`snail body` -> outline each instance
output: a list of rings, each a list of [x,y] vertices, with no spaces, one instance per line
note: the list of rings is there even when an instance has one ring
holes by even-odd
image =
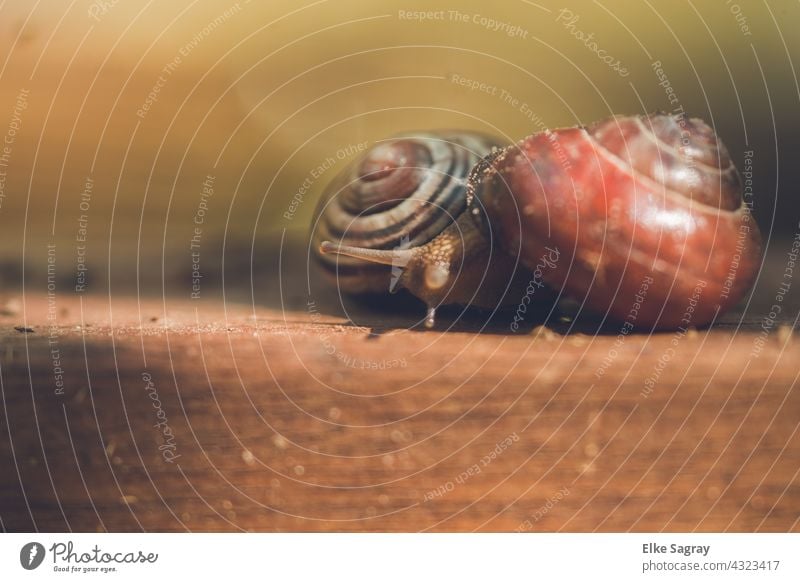
[[[566,259],[542,274],[545,282],[596,312],[637,327],[680,328],[705,325],[740,300],[752,284],[759,265],[761,242],[759,230],[742,198],[741,179],[724,145],[703,121],[660,114],[615,117],[591,125],[536,134],[498,152],[477,167],[470,181],[472,215],[484,225],[490,224],[500,245],[529,266],[549,247],[557,246]]]
[[[491,308],[520,301],[525,286],[546,284],[594,312],[638,328],[685,328],[705,325],[738,302],[751,287],[759,264],[762,237],[743,200],[741,179],[724,145],[703,121],[657,113],[645,116],[616,116],[588,126],[547,131],[529,136],[514,145],[498,149],[496,141],[477,134],[448,132],[404,135],[377,145],[334,181],[318,207],[314,231],[316,258],[346,292],[381,292],[404,286],[428,305],[427,326],[432,326],[436,306],[451,303]],[[555,296],[545,289],[534,298],[541,306]]]
[[[498,249],[466,212],[466,188],[467,178],[475,164],[499,145],[498,141],[478,133],[444,131],[406,134],[378,143],[347,168],[331,183],[317,206],[312,237],[315,256],[323,271],[344,291],[350,293],[379,293],[405,288],[428,305],[426,326],[433,326],[436,306],[446,304],[470,305],[492,309],[503,303],[505,296],[524,287],[527,280],[517,260]]]

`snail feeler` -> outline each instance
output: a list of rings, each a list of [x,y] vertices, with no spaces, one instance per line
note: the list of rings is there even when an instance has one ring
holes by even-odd
[[[617,116],[583,127],[563,128],[531,135],[511,146],[498,149],[499,141],[471,132],[434,132],[409,134],[378,144],[331,185],[318,206],[315,252],[319,262],[345,292],[384,292],[403,286],[429,306],[425,324],[432,325],[436,306],[447,304],[469,305],[490,309],[518,303],[523,296],[539,305],[550,305],[556,294],[543,287],[532,297],[523,290],[534,279],[612,320],[626,321],[633,304],[639,305],[633,325],[640,328],[676,328],[705,325],[738,302],[751,286],[759,264],[761,236],[750,214],[751,203],[744,204],[741,179],[723,143],[704,121],[658,113],[644,116]],[[552,254],[576,258],[537,272],[538,262]],[[636,300],[643,281],[650,281],[647,299]],[[341,261],[330,259],[331,253],[349,258]]]
[[[352,293],[394,292],[398,288],[405,288],[427,305],[425,325],[432,328],[437,306],[447,304],[471,305],[491,309],[503,302],[506,289],[513,288],[516,302],[523,287],[522,269],[510,257],[500,256],[466,213],[467,205],[466,195],[467,179],[476,164],[500,145],[499,141],[478,133],[444,131],[408,134],[380,142],[347,168],[330,184],[318,205],[314,238],[315,257],[326,273],[342,290]]]

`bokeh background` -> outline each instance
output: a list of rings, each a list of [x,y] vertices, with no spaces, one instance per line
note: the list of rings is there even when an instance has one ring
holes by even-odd
[[[800,524],[798,283],[785,296],[779,318],[768,318],[787,267],[786,251],[800,228],[800,84],[800,4],[795,0],[554,1],[396,0],[0,0],[0,422],[0,530],[151,531],[257,530],[798,531]],[[531,318],[520,335],[478,313],[445,312],[437,330],[420,332],[421,306],[361,302],[346,314],[334,287],[307,276],[308,230],[315,203],[329,181],[363,148],[394,133],[437,128],[467,128],[495,134],[510,143],[536,131],[677,107],[712,124],[741,169],[752,151],[755,211],[768,251],[752,296],[707,330],[621,336],[618,328],[583,327],[563,311],[542,322]],[[194,270],[202,274],[202,301],[190,299]],[[169,419],[170,435],[157,425],[158,413]],[[498,450],[478,473],[463,474]]]
[[[88,215],[86,263],[93,290],[104,290],[110,281],[151,280],[160,293],[163,258],[164,284],[185,288],[191,269],[189,245],[205,179],[214,176],[214,190],[203,224],[204,273],[209,286],[220,282],[223,244],[228,253],[227,270],[249,272],[249,257],[271,255],[285,228],[291,237],[303,239],[317,197],[336,171],[354,156],[348,155],[304,190],[290,221],[284,215],[312,171],[327,158],[346,148],[412,129],[463,127],[497,133],[510,142],[540,129],[588,123],[606,116],[682,108],[688,115],[702,117],[716,129],[740,166],[746,149],[752,151],[757,218],[772,247],[772,235],[789,235],[797,229],[800,137],[800,92],[794,65],[800,53],[800,40],[794,32],[800,13],[797,2],[668,2],[576,1],[565,3],[517,1],[440,3],[401,1],[231,2],[227,1],[119,2],[7,0],[0,23],[0,117],[11,120],[21,89],[29,92],[9,167],[0,217],[0,253],[6,286],[19,282],[24,258],[26,276],[39,277],[46,270],[45,244],[57,243],[59,278],[74,279],[79,216]],[[619,75],[574,35],[592,33],[599,48],[616,59],[628,74]],[[678,101],[672,103],[652,64],[659,61]],[[454,75],[498,89],[472,89],[453,81]],[[89,211],[80,209],[87,178],[93,181]],[[415,11],[436,12],[423,20],[407,15]]]

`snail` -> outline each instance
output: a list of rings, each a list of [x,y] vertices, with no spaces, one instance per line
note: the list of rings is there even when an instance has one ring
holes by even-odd
[[[516,258],[501,251],[466,212],[466,184],[468,176],[477,162],[501,144],[492,137],[473,132],[439,131],[403,134],[377,144],[339,174],[327,188],[317,206],[313,223],[313,250],[322,270],[346,293],[380,293],[405,288],[427,304],[426,327],[434,326],[436,308],[440,305],[457,304],[491,309],[518,300],[530,278]]]
[[[492,307],[520,298],[522,286],[539,279],[592,311],[639,328],[685,328],[704,325],[739,301],[751,286],[759,264],[761,245],[759,230],[743,200],[741,180],[725,146],[702,120],[657,113],[644,116],[616,116],[587,126],[546,131],[526,137],[516,144],[499,149],[491,140],[472,134],[417,134],[379,144],[334,183],[318,207],[315,238],[319,261],[331,273],[338,272],[340,285],[346,292],[383,291],[392,284],[392,270],[401,272],[395,280],[428,304],[427,325],[432,325],[436,306],[447,302]],[[348,257],[347,262],[330,260],[329,254]],[[537,301],[552,300],[553,295],[540,293]],[[368,263],[383,265],[383,270],[369,270]]]
[[[743,199],[741,179],[725,146],[702,120],[657,113],[645,116],[616,116],[590,125],[535,134],[494,154],[476,168],[470,180],[470,203],[477,218],[490,225],[502,248],[518,255],[528,267],[548,247],[557,246],[566,258],[542,275],[546,283],[596,312],[640,328],[680,329],[708,324],[715,316],[736,304],[751,287],[760,262],[762,237]]]

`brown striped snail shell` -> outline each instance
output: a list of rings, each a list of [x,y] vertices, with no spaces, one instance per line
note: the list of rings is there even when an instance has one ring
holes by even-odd
[[[535,134],[490,156],[476,167],[470,179],[470,212],[485,231],[491,227],[499,244],[529,267],[550,247],[559,247],[562,259],[555,268],[542,273],[545,281],[594,311],[636,327],[681,328],[704,325],[740,300],[751,286],[759,265],[762,238],[748,206],[743,202],[741,180],[725,146],[702,120],[659,114],[644,116],[617,116],[591,125]]]
[[[529,279],[515,258],[500,251],[466,213],[466,180],[475,164],[500,144],[492,138],[472,132],[439,131],[404,134],[377,144],[342,172],[327,188],[317,207],[312,228],[312,249],[323,271],[344,291],[350,293],[383,293],[404,287],[428,305],[426,325],[432,327],[436,307],[445,304],[470,305],[492,309],[503,303],[511,288],[518,302],[520,292]]]

